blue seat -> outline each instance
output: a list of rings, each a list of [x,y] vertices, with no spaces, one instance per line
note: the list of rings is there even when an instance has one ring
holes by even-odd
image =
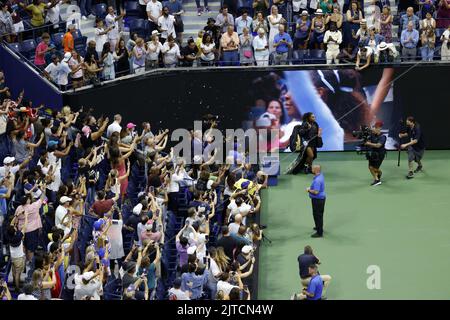
[[[60,32],[61,33],[56,33],[52,35],[51,36],[52,41],[57,48],[60,49],[62,48],[62,42],[64,37],[64,33]]]
[[[126,1],[124,5],[124,9],[126,12],[127,17],[136,17],[140,16],[140,9],[139,5],[137,1]]]
[[[9,48],[10,48],[14,51],[16,52],[20,52],[19,45],[19,43],[9,43],[7,44]]]
[[[253,15],[253,5],[252,7],[253,1],[251,0],[238,0],[237,3],[237,8],[239,15],[243,13],[242,12],[243,10],[247,10],[249,16],[252,17]]]
[[[308,50],[294,50],[292,54],[292,61],[294,65],[303,64],[304,62],[305,57],[308,57]]]
[[[130,34],[135,33],[137,33],[139,37],[146,39],[147,37],[148,31],[149,29],[148,24],[148,20],[140,19],[135,19],[130,22]]]
[[[29,39],[27,40],[23,40],[19,45],[19,49],[21,54],[22,54],[29,59],[35,54],[36,44],[35,40],[33,39]]]
[[[326,57],[325,52],[324,50],[316,49],[311,49],[310,51],[309,49],[309,54],[306,58],[305,56],[305,62],[307,61],[308,63],[313,64],[321,64],[326,63]]]
[[[107,5],[103,3],[102,3],[95,5],[95,13],[96,17],[103,19],[106,17],[107,13]]]
[[[73,34],[74,42],[75,46],[79,45],[83,45],[85,46],[87,42],[87,37],[82,35],[80,30],[77,29],[75,33]]]

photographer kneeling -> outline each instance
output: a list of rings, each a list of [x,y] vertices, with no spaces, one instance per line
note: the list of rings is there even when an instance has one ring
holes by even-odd
[[[382,171],[379,169],[385,157],[386,153],[385,145],[386,141],[386,136],[381,134],[381,129],[383,125],[383,122],[377,121],[371,131],[372,131],[369,140],[364,143],[364,145],[370,148],[367,153],[366,156],[369,163],[369,170],[375,180],[371,184],[371,186],[376,186],[381,184],[381,179]]]

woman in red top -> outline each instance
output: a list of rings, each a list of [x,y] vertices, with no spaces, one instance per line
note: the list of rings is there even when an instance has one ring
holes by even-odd
[[[49,48],[50,38],[50,37],[48,33],[43,33],[42,37],[42,41],[37,45],[35,53],[35,58],[34,63],[38,68],[42,70],[46,67],[45,54],[52,49]]]

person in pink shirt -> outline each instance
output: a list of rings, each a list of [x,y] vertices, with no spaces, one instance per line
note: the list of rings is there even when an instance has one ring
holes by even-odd
[[[43,33],[41,39],[42,37],[42,41],[37,45],[35,53],[35,57],[34,64],[39,68],[43,70],[46,67],[45,56],[46,53],[52,49],[49,48],[50,38],[50,37],[48,33]]]
[[[39,234],[42,228],[42,223],[41,218],[39,212],[45,198],[45,190],[46,188],[43,184],[40,188],[42,193],[41,198],[34,202],[33,203],[31,197],[27,195],[23,196],[20,200],[21,205],[18,206],[15,212],[15,217],[18,222],[18,229],[21,229],[25,223],[25,212],[28,216],[28,221],[25,230],[24,246],[26,250],[27,261],[31,263],[34,253],[38,247],[39,241]]]
[[[153,228],[153,224],[154,220],[150,219],[146,224],[145,226],[145,230],[142,231],[141,235],[141,239],[144,243],[145,240],[151,240],[157,242],[159,242],[161,238],[162,234],[161,233],[155,225],[155,228]]]

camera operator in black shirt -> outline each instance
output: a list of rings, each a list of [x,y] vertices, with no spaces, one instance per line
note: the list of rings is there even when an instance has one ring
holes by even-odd
[[[408,137],[410,138],[410,142],[401,145],[400,148],[408,150],[408,161],[409,171],[406,177],[408,179],[412,179],[415,173],[422,171],[423,167],[421,161],[424,154],[425,148],[425,144],[423,135],[420,126],[412,116],[409,116],[406,121],[407,131],[406,133],[400,133],[399,136],[401,138]],[[417,162],[418,166],[413,172],[413,162]]]
[[[369,149],[366,155],[369,162],[369,170],[375,180],[371,184],[371,186],[376,186],[381,184],[381,179],[382,171],[379,169],[385,157],[386,153],[385,145],[387,138],[381,134],[381,129],[383,125],[383,122],[377,121],[371,131],[372,131],[369,140],[364,143],[365,146],[370,148]]]

